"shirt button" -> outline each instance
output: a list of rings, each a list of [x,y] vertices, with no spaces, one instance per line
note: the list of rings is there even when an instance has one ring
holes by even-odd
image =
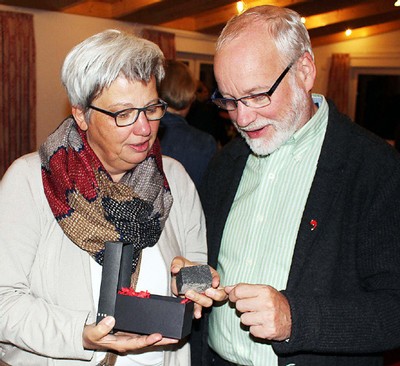
[[[269,173],[268,178],[268,179],[273,180],[275,179],[275,173]]]

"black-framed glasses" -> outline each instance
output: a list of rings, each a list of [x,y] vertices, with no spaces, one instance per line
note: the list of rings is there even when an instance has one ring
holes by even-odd
[[[253,108],[261,108],[267,106],[271,103],[271,97],[274,92],[277,88],[292,66],[294,62],[291,62],[288,66],[281,74],[272,86],[268,91],[254,94],[246,96],[239,98],[224,98],[217,89],[216,89],[211,97],[212,102],[217,105],[221,109],[229,111],[233,111],[237,109],[238,103],[240,100],[245,106]]]
[[[157,103],[149,105],[145,107],[139,108],[134,107],[125,109],[115,112],[113,112],[96,107],[97,106],[90,105],[89,108],[112,117],[114,118],[115,122],[118,127],[125,127],[134,124],[138,118],[140,113],[143,112],[145,115],[148,121],[153,121],[161,119],[165,115],[168,105],[165,101],[159,99]]]

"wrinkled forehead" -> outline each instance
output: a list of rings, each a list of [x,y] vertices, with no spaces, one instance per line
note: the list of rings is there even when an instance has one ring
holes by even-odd
[[[269,80],[271,75],[274,76],[282,71],[282,62],[278,51],[273,41],[259,35],[250,39],[251,35],[243,34],[223,46],[216,54],[214,60],[214,72],[220,90],[224,88],[226,83],[241,84],[250,84],[255,87],[259,84],[265,86]]]

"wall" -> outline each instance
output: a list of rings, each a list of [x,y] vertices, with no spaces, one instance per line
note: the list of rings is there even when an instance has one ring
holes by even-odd
[[[37,88],[37,147],[41,144],[46,138],[70,112],[70,108],[65,91],[60,81],[60,70],[64,59],[71,48],[89,36],[109,28],[123,29],[133,32],[140,32],[142,25],[105,19],[29,9],[0,5],[0,10],[30,13],[34,15],[34,23],[36,46]],[[206,55],[212,55],[214,51],[215,37],[207,36],[192,32],[176,31],[176,47],[178,52],[185,53],[202,53]],[[163,29],[170,32],[171,30]]]
[[[49,133],[53,131],[69,112],[69,105],[63,88],[60,82],[59,75],[61,65],[65,56],[72,47],[89,36],[108,28],[124,29],[138,32],[142,25],[111,20],[20,8],[0,5],[0,10],[26,12],[33,14],[37,52],[37,145],[41,144]],[[392,73],[400,73],[400,30],[394,32],[318,47],[314,49],[318,73],[317,80],[313,91],[324,94],[326,93],[331,53],[351,53],[352,75],[350,109],[354,110],[357,70],[362,69],[374,70],[385,69]],[[176,31],[176,46],[178,52],[187,56],[193,54],[195,59],[199,54],[211,58],[214,51],[215,37],[207,36],[192,32]]]
[[[317,79],[314,87],[314,91],[325,95],[327,89],[331,55],[334,53],[349,53],[351,56],[351,68],[349,98],[349,111],[350,117],[354,118],[357,86],[357,79],[358,73],[362,71],[363,73],[396,74],[400,75],[400,30],[377,35],[323,46],[314,48],[315,59],[317,66]]]

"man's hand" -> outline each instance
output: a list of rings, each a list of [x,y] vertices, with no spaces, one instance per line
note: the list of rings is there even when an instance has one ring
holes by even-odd
[[[271,286],[264,285],[244,284],[239,284],[235,286],[226,286],[225,291],[229,296],[229,300],[235,304],[237,310],[242,313],[241,317],[241,321],[244,325],[249,326],[250,333],[257,338],[280,341],[288,339],[291,334],[291,313],[289,303],[285,296]]]
[[[214,297],[208,295],[213,293],[213,291],[217,291],[217,289],[220,283],[220,279],[219,275],[216,270],[211,267],[210,268],[212,276],[212,287],[204,292],[206,293],[199,293],[193,290],[189,290],[185,293],[185,297],[191,300],[195,303],[194,310],[194,317],[197,319],[201,318],[202,312],[202,307],[211,307],[213,303],[213,300],[216,301]],[[198,263],[194,263],[183,257],[179,256],[174,258],[171,264],[172,282],[172,292],[178,297],[178,293],[176,285],[176,275],[180,270],[181,268],[191,266],[198,265]],[[218,298],[227,298],[227,296],[223,290],[224,289],[220,289]]]
[[[96,350],[112,350],[121,353],[137,350],[151,346],[158,346],[174,344],[179,341],[175,339],[163,338],[161,334],[156,333],[149,335],[140,335],[131,333],[119,332],[113,334],[109,334],[115,324],[115,318],[108,316],[103,319],[97,324],[85,325],[83,332],[83,346],[85,349]]]

